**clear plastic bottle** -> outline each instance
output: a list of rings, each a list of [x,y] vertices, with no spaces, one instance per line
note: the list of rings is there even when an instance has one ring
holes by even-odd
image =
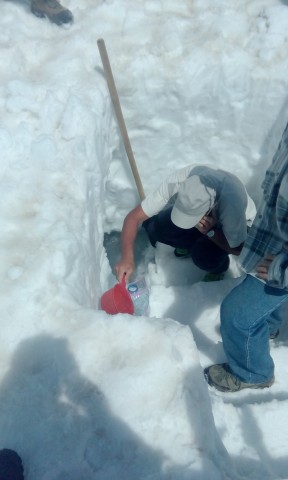
[[[134,315],[139,316],[149,316],[149,290],[146,282],[145,277],[141,277],[132,282],[127,285],[127,289],[131,297],[134,307]]]

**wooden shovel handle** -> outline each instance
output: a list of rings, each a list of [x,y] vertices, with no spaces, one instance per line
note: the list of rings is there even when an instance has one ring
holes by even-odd
[[[99,38],[97,41],[98,47],[102,62],[107,83],[109,91],[114,108],[119,127],[121,133],[125,148],[135,181],[140,198],[142,201],[145,197],[144,190],[142,184],[138,171],[136,163],[131,146],[122,111],[119,99],[110,64],[104,40]]]

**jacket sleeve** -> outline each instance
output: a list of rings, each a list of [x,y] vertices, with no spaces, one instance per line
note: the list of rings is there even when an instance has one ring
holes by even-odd
[[[288,290],[288,174],[286,173],[282,180],[276,204],[276,213],[275,211],[277,228],[283,241],[281,252],[277,255],[271,264],[268,273],[268,280],[267,284],[273,287],[280,288]]]
[[[277,255],[271,264],[268,273],[268,278],[267,285],[276,288],[284,289],[288,290],[288,250],[284,250],[279,254]]]

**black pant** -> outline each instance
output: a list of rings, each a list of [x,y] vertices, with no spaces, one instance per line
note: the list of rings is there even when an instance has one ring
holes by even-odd
[[[0,451],[0,480],[24,480],[24,475],[23,470],[22,461],[18,454],[14,451],[9,449],[4,449]]]
[[[205,271],[212,273],[221,273],[226,271],[229,267],[229,254],[212,242],[207,236],[202,234],[195,227],[188,229],[182,229],[173,224],[171,220],[171,215],[172,207],[171,207],[160,212],[156,215],[143,222],[143,226],[147,233],[151,244],[155,247],[157,241],[171,246],[175,248],[183,248],[187,249],[195,265]]]

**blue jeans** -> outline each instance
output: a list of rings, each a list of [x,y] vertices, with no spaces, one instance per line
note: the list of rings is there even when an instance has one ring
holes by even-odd
[[[288,301],[288,291],[269,287],[264,283],[249,275],[247,275],[243,282],[230,292],[221,305],[221,332],[224,350],[232,373],[246,383],[260,383],[268,381],[272,379],[274,375],[274,363],[270,355],[269,346],[269,333],[278,329],[281,322],[281,315],[277,315],[279,310],[284,303]]]

